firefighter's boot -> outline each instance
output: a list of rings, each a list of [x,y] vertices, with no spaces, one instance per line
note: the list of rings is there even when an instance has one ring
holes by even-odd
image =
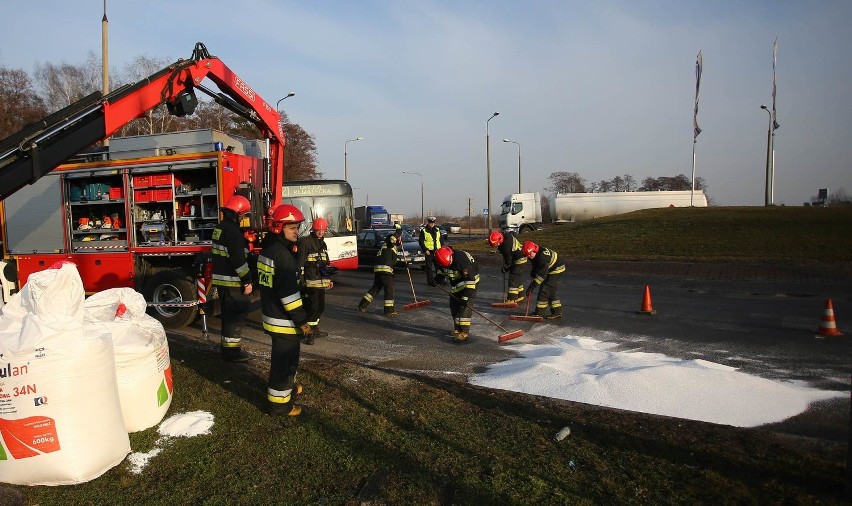
[[[284,416],[295,417],[301,415],[301,406],[291,402],[280,404],[282,403],[276,403],[268,402],[268,414],[272,416]]]
[[[559,307],[558,308],[554,308],[552,309],[552,313],[548,316],[545,317],[548,319],[554,320],[562,317],[562,309],[563,308]]]
[[[311,335],[317,338],[327,337],[329,333],[320,330],[317,325],[311,325],[312,330],[312,334]]]
[[[467,332],[461,331],[454,337],[453,341],[456,343],[462,343],[466,342],[469,338],[469,333]]]
[[[384,309],[384,316],[387,317],[394,317],[398,315],[400,313],[392,306],[386,306]]]
[[[365,298],[362,298],[358,305],[359,312],[366,313],[368,308],[370,304],[369,300]]]
[[[229,362],[246,362],[250,357],[250,355],[239,347],[225,347],[221,347],[221,348],[224,359]]]

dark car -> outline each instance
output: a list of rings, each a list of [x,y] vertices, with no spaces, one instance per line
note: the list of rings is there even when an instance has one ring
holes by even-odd
[[[357,238],[357,248],[359,265],[375,265],[377,253],[388,235],[394,232],[394,229],[364,229],[359,234]],[[406,267],[406,261],[409,268],[419,268],[425,265],[425,257],[419,246],[417,239],[404,231],[402,237],[405,254],[399,253],[396,267]]]
[[[402,224],[400,225],[404,232],[409,234],[412,237],[417,238],[417,234],[420,232],[413,225],[409,224]]]

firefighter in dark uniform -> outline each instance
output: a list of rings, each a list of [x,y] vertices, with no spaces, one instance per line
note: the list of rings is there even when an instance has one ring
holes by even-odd
[[[469,253],[444,246],[436,251],[435,260],[440,272],[436,276],[436,282],[442,282],[444,277],[449,281],[451,294],[449,299],[451,313],[454,323],[454,328],[451,332],[455,342],[460,343],[469,340],[472,310],[475,300],[479,277],[478,266],[473,258]]]
[[[258,282],[260,286],[263,328],[272,339],[271,362],[268,380],[267,399],[268,412],[272,415],[298,416],[301,412],[301,407],[295,403],[295,395],[301,393],[301,387],[296,381],[300,352],[300,340],[311,333],[307,311],[303,304],[300,288],[300,269],[297,259],[299,225],[305,220],[303,214],[294,206],[286,204],[278,206],[272,213],[270,229],[262,244],[262,252],[257,262]]]
[[[320,318],[325,309],[325,291],[333,286],[331,279],[325,274],[329,261],[327,246],[324,240],[324,236],[328,228],[327,220],[319,216],[312,223],[312,230],[310,234],[299,241],[299,264],[302,269],[305,285],[303,291],[304,301],[308,315],[308,322],[312,329],[311,335],[307,336],[305,344],[313,345],[316,337],[324,337],[329,335],[318,328]]]
[[[508,271],[509,275],[507,286],[507,294],[505,298],[506,302],[520,302],[524,300],[524,288],[523,275],[521,271],[523,266],[527,263],[527,259],[522,250],[522,246],[514,232],[508,230],[503,232],[497,231],[492,231],[487,240],[488,244],[492,247],[496,247],[503,259],[503,265],[500,271],[505,275]]]
[[[526,297],[531,298],[534,288],[540,286],[536,306],[536,315],[551,319],[556,319],[562,317],[562,305],[557,295],[558,283],[561,276],[566,270],[564,262],[560,261],[556,252],[545,247],[540,246],[528,240],[522,247],[524,255],[530,259],[532,269],[531,274],[532,280],[527,290]],[[551,312],[548,316],[546,312],[549,307]]]
[[[426,226],[420,230],[419,237],[419,245],[425,256],[425,264],[427,279],[428,286],[436,286],[435,279],[436,269],[434,255],[435,251],[442,247],[440,230],[435,225],[437,219],[433,216],[428,217]]]
[[[398,258],[398,247],[402,248],[402,229],[398,225],[393,233],[389,234],[378,251],[374,271],[374,282],[372,286],[359,303],[358,308],[361,312],[366,312],[370,304],[380,291],[384,290],[384,315],[389,318],[399,314],[394,305],[394,267]]]
[[[212,233],[212,259],[213,267],[211,284],[217,287],[221,305],[221,336],[220,345],[225,360],[235,362],[244,362],[250,357],[241,348],[242,326],[248,314],[251,301],[249,297],[253,290],[251,271],[247,262],[248,252],[248,243],[239,225],[243,217],[251,211],[249,199],[239,195],[233,195],[221,209],[222,219]]]

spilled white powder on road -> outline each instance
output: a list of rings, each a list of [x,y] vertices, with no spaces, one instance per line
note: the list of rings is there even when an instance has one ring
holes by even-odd
[[[215,420],[211,413],[203,411],[192,412],[173,415],[160,424],[158,431],[161,437],[155,442],[155,448],[145,453],[135,452],[128,457],[132,474],[140,474],[149,461],[163,450],[160,446],[168,444],[170,438],[185,437],[191,437],[204,434],[209,434]]]
[[[770,380],[740,372],[735,368],[699,359],[689,360],[678,359],[655,353],[609,351],[617,345],[575,336],[565,336],[548,345],[523,344],[513,347],[521,356],[490,366],[486,372],[469,378],[469,382],[475,385],[633,411],[742,427],[751,427],[781,421],[804,412],[812,402],[849,395],[844,392],[817,390],[795,383]]]

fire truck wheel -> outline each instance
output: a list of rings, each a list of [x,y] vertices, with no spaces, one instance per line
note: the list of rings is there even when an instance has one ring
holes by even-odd
[[[154,275],[145,286],[144,296],[149,303],[165,304],[161,306],[149,306],[149,313],[163,324],[164,328],[178,328],[186,326],[193,322],[198,314],[198,306],[178,307],[167,305],[178,303],[195,301],[197,299],[195,286],[185,274],[173,271],[163,271]]]

